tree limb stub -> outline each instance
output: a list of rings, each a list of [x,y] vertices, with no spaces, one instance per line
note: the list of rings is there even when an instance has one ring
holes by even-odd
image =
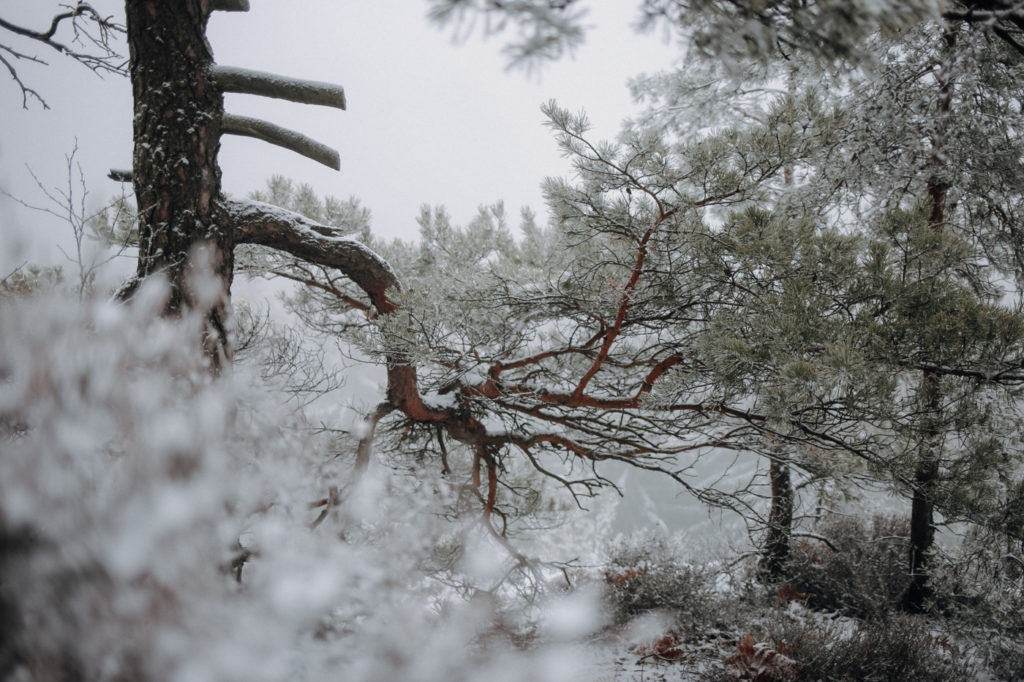
[[[344,110],[346,106],[345,94],[341,86],[330,83],[292,78],[280,75],[234,67],[216,65],[211,68],[214,79],[224,92],[249,94],[281,99],[306,104],[329,106]]]
[[[259,119],[225,114],[223,119],[222,133],[252,137],[288,149],[336,170],[340,170],[340,156],[336,150],[299,133]]]
[[[250,11],[250,5],[248,0],[212,0],[211,5],[211,10],[218,11],[245,12]]]

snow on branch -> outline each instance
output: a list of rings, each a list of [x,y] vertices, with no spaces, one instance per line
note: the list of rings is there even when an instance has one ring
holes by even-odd
[[[340,156],[336,150],[299,133],[259,119],[225,114],[223,120],[222,133],[253,137],[278,146],[288,149],[336,170],[340,170]]]
[[[240,68],[214,65],[212,69],[212,75],[220,87],[226,92],[258,95],[301,103],[334,107],[344,110],[346,106],[345,94],[341,86],[330,83],[292,78],[270,73]]]
[[[229,221],[237,243],[257,244],[281,250],[308,262],[338,269],[368,295],[378,315],[389,315],[398,311],[400,305],[388,294],[402,289],[399,279],[386,261],[366,246],[354,240],[339,236],[335,229],[312,221],[299,214],[262,202],[247,200],[224,200],[221,205]],[[419,393],[416,368],[401,351],[388,350],[388,405],[416,421],[443,423],[456,438],[480,443],[486,436],[486,430],[476,420],[469,426],[455,421],[452,410],[428,404]],[[360,446],[360,451],[368,453],[372,431]]]
[[[386,314],[396,311],[397,305],[388,298],[388,289],[401,290],[400,282],[388,263],[368,247],[354,240],[339,236],[335,229],[312,221],[296,213],[262,202],[247,200],[225,200],[222,205],[232,223],[237,242],[262,245],[284,251],[309,262],[339,269],[368,295],[379,313]]]
[[[248,0],[213,0],[211,3],[211,9],[215,11],[224,11],[245,12],[249,11],[250,7]]]

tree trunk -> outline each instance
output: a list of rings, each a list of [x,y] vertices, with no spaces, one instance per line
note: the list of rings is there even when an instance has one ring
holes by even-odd
[[[771,491],[771,502],[767,534],[759,567],[763,577],[767,580],[774,580],[783,577],[786,569],[785,565],[789,557],[794,498],[789,464],[774,457],[770,461],[769,471]]]
[[[167,278],[170,290],[165,313],[175,315],[197,308],[205,318],[203,348],[218,368],[229,356],[226,326],[233,266],[231,230],[219,223],[217,210],[221,176],[217,161],[223,114],[223,94],[211,79],[212,53],[204,34],[211,9],[209,0],[125,0],[134,107],[133,181],[139,213],[140,244],[136,283],[158,272]],[[208,266],[209,273],[196,271]],[[200,248],[206,253],[197,259]]]
[[[911,514],[910,543],[909,554],[910,584],[902,596],[901,605],[904,610],[916,613],[924,611],[932,595],[928,578],[927,565],[932,553],[935,535],[934,516],[934,496],[940,474],[939,459],[940,449],[938,426],[940,402],[940,378],[934,371],[926,370],[922,379],[926,405],[926,419],[932,420],[932,424],[925,426],[922,448],[915,470]]]
[[[941,435],[941,377],[933,370],[924,370],[922,376],[924,412],[920,455],[914,473],[909,557],[910,583],[901,600],[902,609],[912,612],[923,612],[932,595],[927,572],[927,564],[933,549],[935,532],[934,521],[934,500],[940,473]],[[938,122],[931,138],[932,152],[931,164],[936,171],[927,181],[926,190],[931,206],[928,222],[930,229],[936,232],[945,229],[945,211],[949,183],[940,176],[945,165],[943,150],[947,120],[952,110],[953,84],[948,64],[944,63],[938,72],[939,94],[935,107]],[[942,36],[944,59],[950,59],[957,43],[956,29],[948,25]]]
[[[902,598],[902,609],[912,612],[923,612],[932,595],[928,580],[927,566],[934,544],[934,496],[940,473],[939,459],[941,447],[939,425],[941,418],[941,383],[939,375],[934,370],[924,370],[922,377],[922,386],[924,409],[921,452],[915,469],[911,514],[911,530],[909,556],[909,567],[910,583]],[[944,210],[947,189],[945,185],[933,178],[928,181],[928,193],[932,203],[929,225],[933,230],[942,230],[945,219]]]

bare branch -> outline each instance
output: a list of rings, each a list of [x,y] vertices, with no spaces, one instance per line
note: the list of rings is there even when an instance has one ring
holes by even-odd
[[[305,276],[296,275],[281,268],[277,268],[270,271],[270,274],[297,282],[311,288],[318,289],[329,294],[354,309],[370,315],[371,311],[371,307],[365,303],[350,296],[338,289],[330,279],[328,285],[316,279],[311,273]]]
[[[47,102],[33,89],[25,85],[14,67],[7,59],[0,55],[0,62],[5,66],[20,89],[22,94],[22,107],[28,110],[28,101],[30,97],[34,98],[42,105],[44,109],[49,109]],[[4,50],[10,52],[14,52],[4,46],[0,46]],[[30,58],[34,61],[39,61],[38,59]]]
[[[232,115],[225,115],[223,119],[222,133],[252,137],[288,149],[336,170],[340,170],[340,157],[337,151],[302,134],[259,119]]]
[[[20,26],[0,18],[0,29],[42,44],[79,62],[97,74],[112,73],[123,75],[127,73],[127,62],[114,46],[115,36],[126,32],[125,27],[113,21],[112,17],[103,17],[87,2],[79,2],[67,11],[54,16],[47,30],[37,31]],[[28,100],[33,97],[45,108],[50,108],[38,93],[23,82],[10,60],[0,55],[0,61],[7,69],[21,90],[23,108],[28,108]],[[40,57],[17,50],[5,44],[0,44],[0,49],[14,59],[46,64]],[[55,40],[56,34],[65,21],[70,21],[73,29],[73,43],[69,44]],[[71,44],[86,46],[82,49],[72,48]]]
[[[19,26],[0,18],[0,27],[14,34],[34,40],[78,61],[94,71],[103,71],[124,74],[126,70],[122,57],[110,44],[115,34],[123,34],[127,31],[124,26],[113,21],[112,17],[103,17],[89,3],[79,2],[76,6],[66,12],[54,16],[50,26],[46,31],[36,31]],[[80,41],[83,36],[100,51],[96,54],[74,50],[64,43],[56,41],[54,37],[61,25],[65,20],[71,20],[74,27],[76,42]],[[91,35],[77,20],[84,16],[98,28],[98,35]]]
[[[306,104],[329,106],[344,110],[347,106],[343,88],[335,84],[317,81],[297,79],[265,72],[255,71],[241,68],[215,65],[212,69],[212,74],[216,82],[226,92],[249,94],[281,99]]]

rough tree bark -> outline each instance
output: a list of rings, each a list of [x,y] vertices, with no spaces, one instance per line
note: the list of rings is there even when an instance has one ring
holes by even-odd
[[[298,133],[255,119],[224,115],[224,91],[261,95],[345,109],[345,94],[340,86],[215,65],[205,33],[211,11],[247,11],[248,0],[126,0],[126,24],[130,54],[130,71],[134,100],[134,145],[132,179],[139,211],[140,247],[136,278],[121,294],[128,297],[141,280],[158,273],[167,278],[170,288],[165,314],[178,315],[187,310],[199,311],[205,322],[202,345],[215,371],[231,358],[229,317],[234,245],[245,242],[281,244],[303,259],[337,261],[341,245],[332,242],[324,253],[311,248],[302,231],[276,207],[250,205],[241,215],[221,198],[221,173],[217,159],[221,134],[244,134],[282,146],[338,169],[337,152]],[[347,267],[379,296],[394,282],[393,272],[379,282],[369,283],[367,272],[384,275],[374,254],[356,248],[339,268]],[[127,173],[114,172],[111,177],[126,179]],[[262,211],[264,220],[253,218]]]
[[[773,457],[770,461],[769,470],[771,501],[766,537],[759,568],[765,580],[777,580],[785,575],[786,563],[789,558],[794,505],[794,495],[789,464],[784,460]]]
[[[217,368],[230,359],[230,340],[227,325],[234,245],[242,243],[259,244],[283,250],[302,259],[340,269],[368,294],[377,314],[391,314],[397,308],[386,292],[400,288],[396,275],[375,253],[352,240],[337,238],[333,230],[276,207],[256,202],[230,202],[221,197],[221,173],[217,158],[224,120],[223,89],[266,94],[344,108],[344,93],[336,86],[290,79],[271,82],[261,74],[214,67],[212,51],[204,35],[210,14],[215,9],[245,10],[244,3],[212,2],[208,0],[125,0],[134,102],[134,145],[132,178],[139,210],[140,243],[137,276],[124,293],[128,295],[144,279],[158,273],[166,277],[171,288],[165,311],[170,316],[198,308],[207,323],[202,346]],[[389,354],[389,402],[415,419],[445,422],[451,414],[425,406],[416,390],[415,368]],[[195,272],[200,249],[209,273]],[[299,153],[311,154],[304,144]]]
[[[140,241],[136,283],[159,272],[167,278],[170,290],[165,313],[180,314],[185,310],[199,307],[207,323],[202,345],[216,368],[230,356],[227,320],[233,266],[231,229],[218,219],[217,202],[221,189],[221,174],[217,160],[223,115],[223,94],[211,78],[212,52],[204,34],[211,9],[209,0],[126,0],[126,13],[134,107],[133,183],[138,207]],[[195,278],[192,264],[199,248],[203,248],[217,290],[211,291],[211,277]]]

